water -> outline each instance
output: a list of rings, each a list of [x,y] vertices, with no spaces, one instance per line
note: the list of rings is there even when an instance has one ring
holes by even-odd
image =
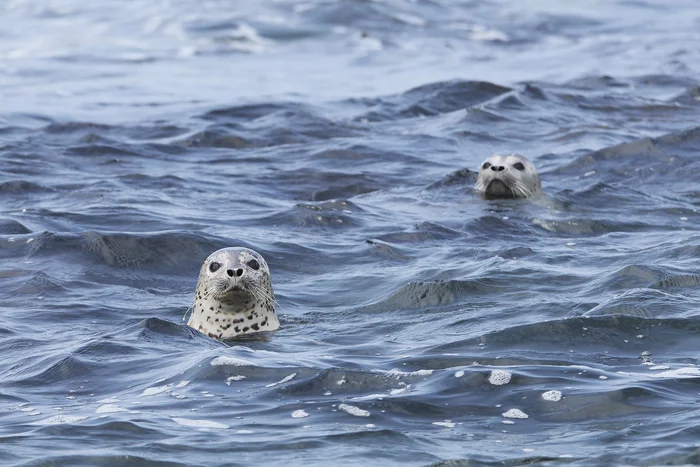
[[[700,9],[695,2],[593,1],[564,6],[561,2],[331,1],[104,1],[100,2],[7,0],[0,5],[0,236],[1,462],[5,465],[359,465],[688,464],[698,462],[699,368],[696,341],[700,330],[699,217],[700,86]],[[261,251],[271,268],[283,325],[277,333],[222,344],[190,330],[182,320],[192,298],[200,263],[213,250],[236,244]],[[525,154],[540,168],[545,196],[529,201],[486,201],[473,194],[474,170],[493,152]]]

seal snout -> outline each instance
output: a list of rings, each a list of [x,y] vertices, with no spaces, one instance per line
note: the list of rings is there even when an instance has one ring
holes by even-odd
[[[490,169],[495,172],[500,172],[504,170],[505,168],[506,167],[502,166],[491,165]]]
[[[243,275],[244,271],[242,268],[239,268],[234,271],[233,269],[227,269],[227,271],[226,272],[229,277],[234,277],[234,275],[238,277],[240,277]]]
[[[507,186],[502,180],[498,179],[493,179],[488,185],[486,189],[486,194],[494,196],[502,196],[509,197],[514,195],[510,187]]]

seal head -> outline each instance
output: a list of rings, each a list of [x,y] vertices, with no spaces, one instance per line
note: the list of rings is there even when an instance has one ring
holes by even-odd
[[[192,313],[187,324],[215,339],[224,340],[240,335],[263,331],[271,331],[279,328],[279,322],[275,310],[275,300],[268,265],[260,254],[248,248],[232,247],[219,250],[211,254],[204,262],[201,268],[195,294]]]
[[[475,186],[475,190],[487,198],[526,198],[538,194],[541,190],[541,183],[539,175],[533,164],[526,157],[519,155],[492,155],[483,162],[480,168]]]

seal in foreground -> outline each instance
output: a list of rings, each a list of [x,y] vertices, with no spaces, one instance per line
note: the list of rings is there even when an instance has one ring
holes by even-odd
[[[475,186],[475,190],[487,198],[528,198],[541,192],[541,183],[539,175],[533,164],[526,157],[519,155],[491,155],[481,165]]]
[[[279,323],[275,310],[275,302],[268,265],[260,254],[250,249],[239,247],[231,247],[217,250],[207,258],[201,267],[195,294],[192,313],[187,324],[213,338],[222,340],[249,333],[279,329]]]

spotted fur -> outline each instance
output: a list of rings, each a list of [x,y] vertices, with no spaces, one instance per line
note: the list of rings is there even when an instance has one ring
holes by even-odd
[[[539,175],[533,164],[524,156],[512,154],[514,155],[493,155],[487,158],[481,165],[475,186],[475,190],[487,198],[524,198],[534,196],[541,192],[541,183]]]
[[[247,248],[233,247],[219,250],[211,254],[205,261],[201,267],[190,318],[187,325],[215,339],[222,340],[249,333],[275,330],[279,328],[279,323],[275,309],[275,300],[268,265],[260,254]]]

